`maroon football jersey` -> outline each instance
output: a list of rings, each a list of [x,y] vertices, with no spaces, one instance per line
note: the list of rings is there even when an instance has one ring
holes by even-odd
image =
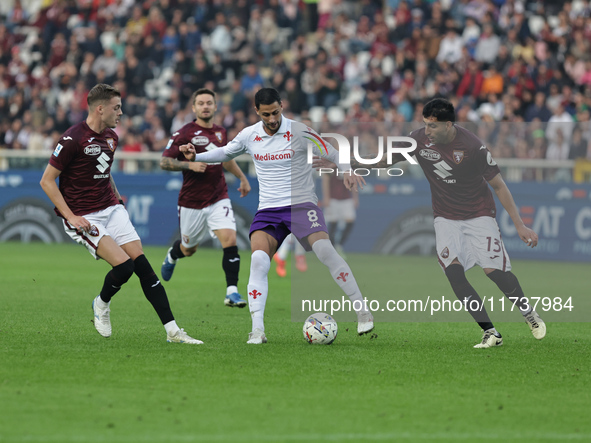
[[[178,205],[184,207],[195,209],[203,209],[224,198],[228,198],[228,194],[222,164],[209,164],[203,173],[198,173],[186,170],[183,171],[183,183],[179,194]],[[212,128],[203,128],[194,121],[187,124],[173,134],[162,156],[173,158],[182,161],[188,161],[178,148],[183,144],[192,143],[195,147],[197,154],[223,146],[227,143],[226,130],[222,127],[214,124]]]
[[[351,191],[347,190],[344,184],[343,176],[337,177],[336,174],[331,174],[329,177],[329,190],[331,199],[341,200],[352,199],[352,195]]]
[[[119,203],[110,183],[110,177],[111,167],[118,142],[118,136],[113,130],[108,128],[99,134],[90,129],[85,121],[68,129],[62,136],[49,160],[49,164],[61,171],[59,178],[59,188],[66,202],[73,213],[79,216],[101,210]],[[56,208],[55,211],[57,215],[63,217]]]
[[[456,125],[457,132],[453,141],[447,144],[432,144],[426,136],[424,128],[413,131],[410,136],[417,141],[417,147],[414,154],[426,177],[430,184],[434,216],[454,220],[465,220],[483,216],[495,217],[496,213],[495,202],[487,181],[493,179],[500,171],[487,148],[479,138],[469,131]]]

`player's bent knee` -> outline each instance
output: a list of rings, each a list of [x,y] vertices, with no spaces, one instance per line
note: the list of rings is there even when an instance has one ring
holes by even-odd
[[[268,254],[262,250],[255,250],[251,256],[251,272],[255,272],[265,274],[269,272],[270,266],[270,258]]]
[[[152,267],[145,256],[142,254],[134,260],[134,271],[140,279],[146,276],[151,276],[149,275],[155,274]]]
[[[468,284],[468,282],[465,275],[465,271],[463,266],[459,264],[452,264],[445,269],[445,273],[451,285],[454,290],[459,287],[463,285]]]
[[[504,272],[500,270],[495,270],[487,274],[487,277],[492,280],[495,284],[500,285],[504,287],[513,287],[517,286],[518,282],[517,277],[510,271]]]
[[[114,278],[118,281],[122,283],[122,284],[128,281],[133,274],[135,269],[135,265],[133,260],[130,257],[128,260],[118,265],[114,266],[112,270]]]
[[[187,248],[181,245],[181,251],[184,255],[185,257],[189,257],[195,254],[196,250],[197,252],[198,245],[192,246],[194,247]]]
[[[314,252],[318,258],[322,263],[326,264],[327,260],[331,259],[334,255],[338,255],[338,254],[329,239],[321,239],[316,241],[312,244],[312,248]]]

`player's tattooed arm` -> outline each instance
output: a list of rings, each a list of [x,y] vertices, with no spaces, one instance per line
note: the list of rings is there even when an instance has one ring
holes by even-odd
[[[177,171],[190,170],[196,172],[204,172],[207,167],[207,163],[198,162],[194,162],[180,161],[176,159],[169,157],[162,157],[160,161],[160,165],[161,169],[171,171]]]

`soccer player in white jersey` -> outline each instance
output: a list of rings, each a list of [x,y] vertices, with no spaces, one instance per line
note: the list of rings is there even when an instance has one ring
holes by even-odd
[[[315,192],[311,166],[307,161],[308,140],[303,136],[314,137],[323,148],[324,152],[314,147],[316,155],[324,155],[339,166],[340,171],[350,170],[349,165],[338,164],[338,151],[318,137],[314,131],[303,124],[283,117],[281,98],[274,88],[263,88],[255,94],[255,109],[261,121],[243,130],[225,147],[197,155],[192,144],[181,145],[179,149],[189,160],[208,163],[227,161],[243,153],[251,154],[254,162],[259,182],[259,206],[250,230],[252,256],[248,289],[248,301],[252,319],[252,329],[247,344],[259,344],[267,342],[264,325],[264,312],[268,291],[268,274],[272,257],[288,234],[292,232],[307,250],[313,250],[321,262],[327,266],[334,280],[349,297],[355,306],[362,307],[358,312],[358,334],[365,334],[374,329],[373,317],[364,304],[362,295],[350,268],[330,242],[324,217],[317,205],[318,199]],[[346,174],[345,185],[355,191],[364,183],[363,178]]]

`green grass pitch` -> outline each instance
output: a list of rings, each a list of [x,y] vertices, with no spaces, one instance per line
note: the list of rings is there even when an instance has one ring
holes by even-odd
[[[48,245],[0,243],[0,442],[228,442],[391,441],[452,442],[591,441],[591,343],[589,323],[549,323],[546,339],[535,341],[524,322],[497,323],[506,345],[485,351],[471,348],[482,336],[473,322],[379,322],[376,328],[377,338],[356,336],[354,323],[339,321],[339,335],[332,346],[309,346],[302,337],[302,322],[291,322],[290,280],[277,277],[272,268],[269,279],[270,293],[266,310],[266,327],[269,343],[260,347],[245,344],[251,323],[248,311],[223,306],[224,286],[220,251],[204,250],[179,264],[172,280],[165,284],[178,323],[191,335],[206,342],[200,346],[167,344],[163,329],[134,276],[112,302],[113,335],[109,340],[99,336],[91,323],[91,301],[98,292],[108,267],[104,262],[94,263],[84,248],[73,244]],[[360,281],[375,262],[390,263],[394,288],[403,292],[446,291],[446,297],[454,297],[433,257],[372,257],[350,254],[349,261]],[[513,266],[525,290],[559,295],[567,288],[589,294],[588,264],[517,262]],[[166,248],[146,247],[146,253],[158,274]],[[480,272],[468,273],[477,290],[497,294]],[[250,255],[243,250],[240,289],[245,295]]]

